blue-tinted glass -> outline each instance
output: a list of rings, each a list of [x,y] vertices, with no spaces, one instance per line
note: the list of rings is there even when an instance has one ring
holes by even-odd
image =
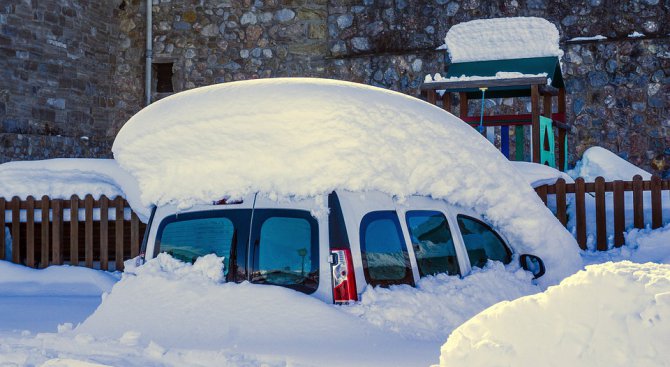
[[[261,226],[259,243],[257,247],[257,271],[252,281],[267,282],[274,284],[285,285],[303,284],[319,266],[313,266],[312,261],[313,253],[316,249],[317,244],[312,243],[312,226],[308,220],[302,218],[282,217],[269,217]]]
[[[460,215],[457,218],[458,223],[468,254],[470,261],[472,267],[484,267],[488,259],[496,261],[500,261],[506,264],[511,261],[511,253],[501,238],[489,227],[483,223],[473,218]]]
[[[199,257],[212,253],[225,258],[225,271],[227,274],[232,242],[235,229],[233,224],[228,218],[222,217],[216,218],[208,218],[178,221],[167,224],[162,231],[160,239],[160,251],[168,253],[175,258],[188,262],[193,262]]]
[[[451,275],[459,274],[459,269],[458,262],[452,237],[446,217],[441,212],[433,211],[410,211],[406,213],[407,223],[411,238],[413,244],[419,270],[420,276],[433,275],[439,273],[447,273]]]
[[[409,263],[402,234],[395,212],[388,212],[373,212],[366,215],[362,222],[362,249],[368,282],[373,285],[382,284],[391,284],[412,283],[409,274]]]

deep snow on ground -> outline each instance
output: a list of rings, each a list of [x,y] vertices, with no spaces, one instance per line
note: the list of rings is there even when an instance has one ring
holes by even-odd
[[[625,241],[625,245],[619,248],[613,248],[608,251],[601,252],[597,251],[588,251],[582,253],[582,257],[585,264],[592,264],[601,263],[609,261],[617,261],[628,260],[639,263],[652,262],[670,264],[670,223],[664,227],[654,230],[648,229],[631,229],[624,234]]]
[[[119,277],[113,274],[79,267],[55,266],[40,270],[31,269],[4,261],[0,261],[0,332],[29,330],[33,332],[56,332],[58,324],[67,323],[77,323],[82,321],[92,313],[99,305],[101,301],[101,293],[109,292]]]
[[[0,365],[33,366],[48,361],[50,366],[91,367],[83,363],[122,366],[330,366],[334,365],[393,366],[429,365],[438,361],[438,351],[453,329],[495,303],[541,292],[541,288],[531,283],[530,275],[511,263],[508,267],[493,262],[463,278],[443,275],[421,279],[416,287],[365,288],[360,302],[342,306],[329,305],[303,294],[279,287],[249,284],[221,284],[221,259],[211,255],[190,266],[164,254],[137,269],[129,260],[123,279],[116,283],[101,305],[81,326],[70,316],[75,325],[60,325],[58,333],[34,334],[41,329],[25,317],[27,332],[21,333],[0,330]],[[621,304],[640,305],[638,298],[650,300],[649,295],[639,295],[639,289],[645,286],[645,272],[655,273],[654,267],[617,266],[615,279],[606,272],[595,286],[581,286],[577,296],[594,295],[573,306],[567,304],[573,295],[555,301],[556,297],[538,294],[546,305],[549,317],[531,309],[521,316],[508,317],[501,313],[485,320],[507,320],[499,329],[518,330],[526,319],[532,327],[553,329],[547,339],[565,331],[566,343],[582,338],[591,330],[606,330],[618,341],[626,337],[617,318],[601,318],[595,326],[589,318],[604,307],[604,315],[635,315],[623,309]],[[28,306],[39,312],[39,307],[30,296],[49,290],[54,294],[90,294],[100,299],[100,294],[107,291],[116,278],[104,272],[65,266],[36,271],[0,261],[0,278],[8,280],[0,290],[14,292],[24,302],[0,315],[0,326]],[[585,263],[631,258],[637,261],[669,261],[670,226],[656,231],[631,231],[626,235],[627,247],[605,253],[582,253]],[[512,366],[524,365],[521,355],[504,355],[482,364],[489,366],[495,361],[513,358]],[[610,356],[598,348],[598,354],[583,352],[584,361],[595,364],[590,358],[601,354],[606,362]],[[585,313],[590,316],[577,316],[578,327],[566,328],[566,318]],[[645,345],[647,334],[640,332],[632,345]],[[532,339],[533,346],[551,345],[552,340]],[[517,334],[509,333],[502,336],[516,342]],[[574,357],[567,350],[559,361]],[[670,326],[658,323],[661,334]],[[569,291],[574,281],[560,287]],[[66,320],[46,320],[52,325]],[[555,308],[568,310],[562,315]],[[571,360],[566,365],[581,365]],[[617,289],[603,292],[609,286]],[[600,346],[607,341],[598,339]]]
[[[144,201],[160,205],[170,203],[186,206],[196,203],[210,203],[224,196],[243,197],[248,193],[262,192],[278,198],[294,197],[301,198],[330,193],[334,188],[355,192],[375,190],[400,197],[422,195],[443,198],[451,203],[472,208],[481,213],[521,251],[540,255],[548,265],[548,274],[540,280],[546,284],[555,283],[578,269],[579,263],[574,240],[546,208],[500,152],[466,123],[439,108],[407,95],[365,85],[332,80],[301,78],[278,78],[227,83],[194,89],[167,97],[145,108],[130,119],[119,132],[113,146],[115,159],[138,180]],[[552,246],[546,246],[545,238],[552,238]]]
[[[193,266],[163,254],[134,271],[131,262],[127,268],[136,274],[126,273],[105,298],[102,304],[80,327],[61,326],[59,333],[0,336],[0,364],[11,360],[20,361],[19,365],[33,365],[55,358],[115,365],[241,365],[275,365],[336,366],[340,365],[371,366],[403,366],[426,365],[437,362],[439,347],[454,328],[490,305],[541,291],[538,286],[532,285],[530,274],[511,266],[490,262],[485,269],[476,269],[467,277],[439,275],[421,280],[416,288],[402,286],[389,289],[367,288],[360,303],[341,306],[330,305],[298,292],[279,287],[249,284],[221,284],[221,258],[212,255],[199,259]],[[52,267],[67,272],[78,268]]]
[[[649,263],[643,264],[621,262],[593,265],[566,279],[557,286],[550,287],[546,292],[521,298],[510,302],[502,302],[486,310],[456,329],[441,349],[440,366],[547,366],[591,367],[596,366],[670,366],[670,351],[667,347],[667,342],[670,338],[670,265]]]
[[[554,56],[561,57],[563,53],[559,46],[559,32],[555,25],[543,18],[529,17],[510,17],[506,18],[481,19],[460,23],[452,26],[447,33],[445,41],[452,63],[493,60]]]

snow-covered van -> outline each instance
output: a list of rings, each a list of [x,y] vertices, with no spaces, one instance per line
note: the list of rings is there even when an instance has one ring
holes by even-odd
[[[151,217],[149,230],[143,244],[143,253],[147,260],[163,252],[187,262],[193,262],[199,257],[212,253],[224,259],[224,273],[227,281],[279,285],[312,295],[327,302],[353,302],[366,286],[413,285],[422,277],[443,273],[451,275],[467,275],[472,267],[482,267],[490,260],[506,263],[512,262],[514,250],[506,239],[473,210],[449,204],[442,200],[418,196],[406,198],[400,202],[388,195],[377,192],[356,193],[339,191],[324,196],[297,201],[278,202],[260,194],[252,195],[240,201],[227,203],[223,201],[209,205],[197,205],[184,211],[170,205],[158,208]],[[532,270],[538,278],[544,273],[544,266],[539,257],[523,254],[520,258],[523,267]],[[327,201],[327,213],[318,205]]]
[[[488,259],[507,263],[518,262],[535,273],[539,284],[552,284],[577,270],[581,263],[575,241],[506,158],[476,130],[443,109],[400,93],[355,83],[309,78],[281,78],[216,84],[179,93],[153,103],[132,117],[117,134],[112,151],[119,165],[136,179],[142,205],[132,206],[142,219],[151,219],[143,245],[147,260],[164,251],[188,262],[211,252],[225,258],[224,270],[229,281],[273,284],[292,288],[326,301],[343,302],[356,299],[366,286],[413,285],[422,277],[438,273],[467,275],[472,267],[482,267]]]

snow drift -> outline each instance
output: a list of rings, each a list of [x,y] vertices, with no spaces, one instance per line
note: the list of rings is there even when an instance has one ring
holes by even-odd
[[[587,149],[583,154],[582,159],[578,161],[574,169],[567,172],[574,178],[580,177],[584,178],[586,182],[593,182],[599,176],[604,177],[606,181],[623,180],[630,181],[636,175],[642,176],[643,180],[650,180],[652,175],[648,172],[630,163],[609,150],[598,146],[594,146]]]
[[[165,348],[172,348],[220,351],[224,354],[238,353],[264,359],[282,359],[298,365],[323,366],[356,366],[387,365],[404,366],[420,364],[427,365],[438,358],[435,345],[404,339],[396,335],[385,333],[313,297],[281,287],[250,284],[221,283],[222,259],[212,254],[198,259],[193,265],[176,260],[166,254],[159,254],[157,258],[134,270],[136,275],[125,274],[122,280],[117,283],[98,309],[75,332],[79,335],[89,335],[111,339],[132,338],[134,343],[144,345],[153,342]]]
[[[278,198],[307,197],[340,189],[352,191],[378,190],[401,198],[415,194],[440,198],[481,212],[510,240],[518,251],[539,254],[547,264],[548,272],[542,280],[547,283],[556,282],[579,269],[579,259],[575,242],[508,162],[490,143],[467,124],[441,109],[406,95],[378,88],[340,81],[297,78],[257,80],[220,84],[179,93],[154,103],[131,118],[118,134],[113,146],[114,155],[121,166],[138,179],[144,203],[189,205],[210,202],[227,196],[239,198],[254,192],[264,192]]]
[[[452,62],[457,63],[463,62],[555,56],[560,57],[563,53],[559,46],[559,32],[555,25],[542,18],[530,17],[509,17],[507,18],[479,19],[457,24],[450,28],[445,38],[445,42]]]
[[[497,304],[473,318],[454,331],[442,348],[440,366],[530,366],[534,365],[553,366],[652,366],[667,365],[670,355],[667,343],[670,338],[670,266],[650,263],[638,264],[625,262],[590,266],[543,293]]]

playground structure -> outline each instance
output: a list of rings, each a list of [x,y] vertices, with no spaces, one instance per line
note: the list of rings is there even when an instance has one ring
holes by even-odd
[[[553,56],[532,58],[463,62],[449,65],[446,77],[435,81],[427,81],[420,88],[430,103],[437,104],[439,95],[443,109],[452,112],[452,93],[458,93],[459,115],[461,119],[484,132],[493,144],[495,140],[495,127],[500,127],[500,151],[510,159],[510,127],[514,127],[514,160],[524,161],[526,126],[530,127],[530,161],[551,166],[562,171],[567,170],[567,134],[569,126],[566,122],[566,94],[558,57]],[[484,115],[484,103],[486,98],[519,98],[530,97],[530,113],[506,115]],[[468,102],[472,100],[482,100],[481,116],[468,115]],[[556,112],[552,111],[556,102]]]

